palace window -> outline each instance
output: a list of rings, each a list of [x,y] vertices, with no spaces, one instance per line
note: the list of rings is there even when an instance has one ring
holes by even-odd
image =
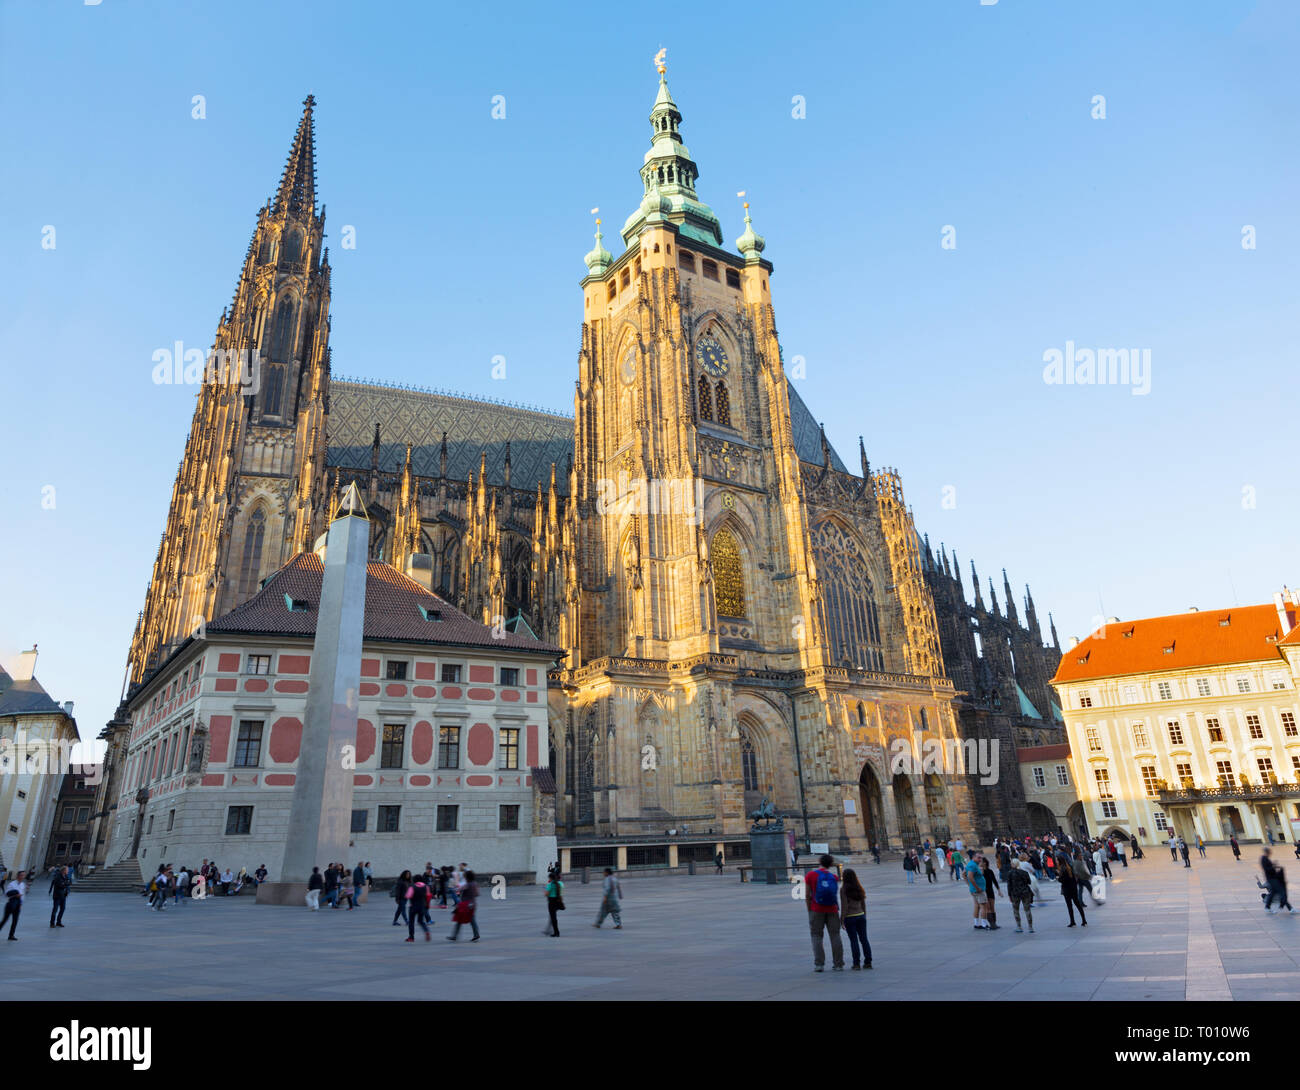
[[[1157,689],[1159,699],[1164,700],[1172,699],[1172,688],[1170,682],[1158,682]]]
[[[444,663],[441,668],[441,682],[445,684],[456,684],[460,683],[461,677],[461,666],[458,664],[450,664]]]
[[[1088,708],[1093,706],[1093,701],[1090,691],[1083,691],[1079,694],[1080,708]]]
[[[253,806],[230,806],[228,809],[225,835],[249,835],[251,831],[251,819],[253,810]]]
[[[1144,724],[1140,722],[1134,722],[1132,728],[1135,748],[1141,750],[1149,748],[1149,738]]]
[[[385,724],[383,728],[383,735],[380,768],[396,769],[403,768],[405,728],[403,724]]]
[[[458,832],[458,823],[459,807],[455,805],[438,805],[436,813],[436,832]]]
[[[175,815],[175,810],[173,809],[169,811],[168,818],[167,829],[168,833],[174,829]]]
[[[730,530],[724,527],[713,536],[712,557],[716,608],[719,615],[734,618],[746,618],[746,605],[743,563],[736,539]]]
[[[1138,700],[1138,693],[1136,685],[1126,685],[1123,690],[1125,702],[1136,703]]]
[[[1269,784],[1277,783],[1276,776],[1271,757],[1259,757],[1257,760],[1257,765],[1262,783]]]
[[[717,417],[717,423],[730,427],[732,424],[729,401],[729,392],[725,382],[719,381],[715,388],[715,394]]]
[[[79,807],[77,815],[77,824],[82,825],[86,824],[89,819],[89,807]]]
[[[380,805],[378,809],[377,832],[390,832],[395,833],[400,831],[400,805]]]
[[[1289,711],[1284,711],[1280,713],[1280,717],[1286,737],[1297,737],[1297,727],[1295,717],[1293,713]]]
[[[1251,684],[1249,678],[1242,677],[1237,679],[1237,689],[1239,693],[1247,693],[1251,691]]]
[[[1270,680],[1271,688],[1274,690],[1283,690],[1287,688],[1286,679],[1281,675],[1273,675]]]
[[[1184,745],[1184,735],[1179,721],[1175,720],[1168,720],[1167,725],[1171,745],[1178,746]]]
[[[250,674],[265,675],[270,673],[272,655],[255,655],[251,654],[247,656],[246,665],[246,673]]]
[[[1300,754],[1291,754],[1291,760],[1293,767],[1293,771],[1300,780]]]
[[[679,268],[687,270],[691,272],[695,272],[695,259],[694,254],[688,251],[679,249],[678,258]]]
[[[504,728],[500,730],[499,747],[499,761],[498,768],[506,770],[517,770],[519,766],[519,738],[520,732],[518,728]]]
[[[354,809],[351,813],[351,833],[363,833],[367,831],[368,815],[368,809]]]
[[[1058,786],[1069,786],[1070,781],[1069,776],[1068,766],[1063,764],[1058,764],[1055,769]]]
[[[1229,760],[1220,760],[1216,762],[1217,779],[1219,787],[1231,787],[1235,786],[1231,761]]]
[[[1093,727],[1086,727],[1086,736],[1089,752],[1101,752],[1102,748],[1097,728]]]
[[[1035,788],[1043,790],[1046,786],[1046,780],[1045,771],[1042,766],[1034,766],[1032,769],[1032,775]]]
[[[406,661],[394,660],[389,660],[386,664],[386,680],[406,680],[408,664]]]
[[[713,421],[713,415],[711,388],[707,378],[702,372],[698,378],[697,389],[698,407],[700,419],[706,421]]]
[[[1211,686],[1208,678],[1197,678],[1196,683],[1198,696],[1211,696]]]
[[[1104,818],[1112,819],[1117,817],[1117,806],[1115,802],[1111,801],[1102,801],[1102,814]]]
[[[1245,717],[1250,738],[1256,740],[1263,739],[1263,734],[1262,727],[1259,714],[1249,714]]]
[[[439,730],[439,744],[438,767],[444,769],[452,769],[459,768],[459,742],[460,728],[455,726],[441,726]]]
[[[1155,766],[1145,765],[1140,768],[1145,791],[1148,797],[1156,797],[1157,793],[1156,785],[1157,775]]]
[[[1189,787],[1193,786],[1192,768],[1189,763],[1177,763],[1175,769],[1178,782],[1184,787]]]
[[[259,759],[264,721],[241,721],[237,738],[234,763],[234,767],[257,767]]]
[[[1211,743],[1222,743],[1224,739],[1223,731],[1216,717],[1207,717],[1206,722],[1208,738]]]
[[[726,286],[739,289],[741,285],[739,273],[735,269],[726,268]]]
[[[520,808],[519,804],[501,804],[499,808],[499,831],[519,831]]]
[[[500,685],[504,686],[513,687],[519,685],[519,672],[518,668],[506,668],[504,667],[500,669]]]
[[[1110,781],[1108,768],[1099,768],[1095,770],[1095,776],[1099,799],[1105,799],[1112,798]]]
[[[1163,812],[1154,812],[1153,815],[1155,829],[1160,832],[1166,831],[1168,827],[1166,817]]]

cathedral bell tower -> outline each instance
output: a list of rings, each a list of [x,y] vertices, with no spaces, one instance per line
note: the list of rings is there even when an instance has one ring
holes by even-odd
[[[308,549],[323,527],[328,399],[330,270],[324,243],[325,212],[315,204],[314,98],[308,95],[276,194],[260,210],[231,305],[222,312],[200,390],[185,454],[177,473],[167,523],[131,646],[129,678],[136,683],[199,625],[251,598],[261,580],[297,552]]]

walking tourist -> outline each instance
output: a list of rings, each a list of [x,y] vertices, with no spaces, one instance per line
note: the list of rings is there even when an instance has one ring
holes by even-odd
[[[362,862],[358,862],[352,873],[353,891],[353,907],[359,907],[360,896],[366,887],[367,878],[365,868]]]
[[[1077,906],[1083,926],[1087,926],[1086,916],[1074,872],[1068,858],[1062,853],[1058,860],[1058,864],[1056,868],[1062,896],[1066,902],[1069,921],[1068,927],[1076,926],[1074,915],[1074,910]]]
[[[407,922],[408,899],[406,893],[413,883],[410,870],[404,870],[395,881],[392,895],[396,902],[397,907],[392,922],[392,926],[399,926],[399,921],[402,923]]]
[[[832,868],[834,861],[831,855],[821,855],[818,867],[805,875],[805,896],[808,911],[810,932],[814,955],[814,972],[823,972],[825,961],[823,934],[829,930],[832,956],[832,968],[835,972],[844,970],[839,911],[839,880]]]
[[[1198,833],[1196,837],[1196,845],[1200,858],[1206,859],[1205,844],[1203,837]]]
[[[1241,857],[1240,845],[1235,835],[1231,835],[1229,839],[1230,846],[1236,862],[1240,863]]]
[[[1183,838],[1179,837],[1179,851],[1184,862],[1184,868],[1191,869],[1190,858],[1190,852],[1189,847]]]
[[[325,882],[318,866],[314,866],[308,881],[308,890],[306,896],[306,903],[312,912],[319,910],[320,896]]]
[[[985,889],[987,900],[985,907],[985,918],[991,931],[999,928],[996,922],[996,898],[1000,887],[998,879],[987,859],[981,852],[977,856],[982,876],[985,881]]]
[[[915,880],[915,867],[914,854],[912,850],[908,849],[904,855],[903,866],[906,876],[906,880],[908,884],[914,884]]]
[[[1028,868],[1027,861],[1024,867],[1016,863],[1008,871],[1006,883],[1007,895],[1011,903],[1017,933],[1023,933],[1021,917],[1021,907],[1023,906],[1029,933],[1034,933],[1032,915],[1033,891],[1031,885],[1033,879],[1032,870]]]
[[[927,884],[934,883],[937,881],[936,872],[933,853],[927,849],[924,856],[925,871],[927,879]]]
[[[557,867],[552,872],[545,889],[550,927],[549,931],[543,931],[543,935],[560,936],[558,925],[557,912],[565,909],[563,898],[563,884]]]
[[[21,870],[5,884],[5,907],[3,915],[0,919],[0,930],[6,921],[10,923],[8,941],[17,941],[15,932],[21,910],[27,890],[26,872]]]
[[[459,901],[452,917],[454,924],[452,934],[448,936],[448,941],[456,941],[461,927],[464,923],[469,923],[473,931],[472,943],[480,940],[480,934],[476,916],[476,910],[479,891],[473,870],[464,869],[460,872],[463,883]]]
[[[404,889],[403,898],[409,902],[407,914],[408,936],[404,941],[413,943],[416,923],[418,923],[423,930],[426,941],[431,941],[431,933],[425,919],[424,907],[428,900],[428,890],[422,875],[418,876]],[[409,872],[402,872],[409,878]]]
[[[622,895],[621,886],[612,869],[607,867],[603,870],[605,875],[602,885],[602,902],[598,916],[593,926],[599,929],[607,915],[612,916],[616,929],[621,929],[620,899]]]
[[[51,928],[64,926],[62,921],[71,884],[66,866],[61,866],[54,871],[50,886],[50,891],[53,902],[50,921]]]

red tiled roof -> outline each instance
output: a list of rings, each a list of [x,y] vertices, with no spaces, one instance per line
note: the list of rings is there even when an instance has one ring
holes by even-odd
[[[1237,663],[1282,660],[1276,646],[1284,635],[1276,608],[1272,604],[1193,612],[1108,624],[1063,654],[1053,683]]]
[[[400,641],[518,651],[554,660],[563,649],[509,631],[495,639],[492,628],[475,621],[388,564],[372,561],[367,564],[364,640],[369,641]],[[252,599],[205,626],[208,633],[314,637],[323,577],[323,565],[316,553],[300,553],[265,581],[264,586]],[[307,608],[290,611],[285,597],[304,603]],[[439,612],[439,621],[427,620],[419,607]]]
[[[1068,758],[1071,752],[1069,744],[1058,744],[1045,746],[1021,748],[1017,749],[1017,755],[1020,762],[1053,760],[1057,759]]]

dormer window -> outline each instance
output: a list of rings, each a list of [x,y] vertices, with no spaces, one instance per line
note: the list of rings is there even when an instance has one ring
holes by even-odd
[[[419,608],[422,616],[426,621],[433,622],[440,622],[442,618],[441,610],[430,606],[421,605]]]
[[[290,612],[305,612],[310,610],[310,604],[306,600],[294,598],[286,593],[284,596],[286,607]]]
[[[1220,627],[1225,627],[1230,626],[1230,614],[1227,614],[1220,617],[1218,622]]]

